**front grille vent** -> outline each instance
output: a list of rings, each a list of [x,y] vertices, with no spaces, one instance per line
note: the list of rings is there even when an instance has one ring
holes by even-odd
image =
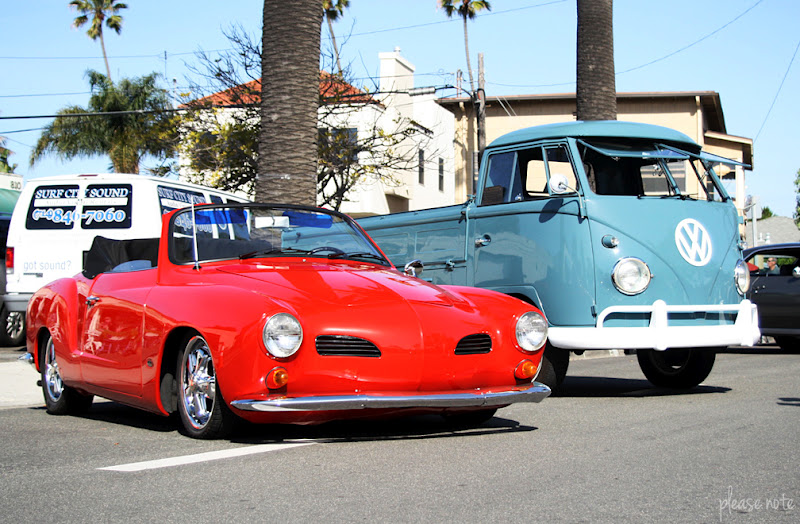
[[[321,335],[316,338],[316,348],[319,355],[326,356],[378,357],[380,357],[381,353],[378,347],[370,341],[356,337],[341,335]]]
[[[472,334],[461,339],[456,347],[455,352],[456,355],[484,354],[491,352],[492,342],[491,337],[486,334]]]

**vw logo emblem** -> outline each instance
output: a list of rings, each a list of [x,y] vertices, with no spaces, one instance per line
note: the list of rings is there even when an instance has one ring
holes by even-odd
[[[675,233],[675,242],[678,250],[682,257],[690,264],[694,266],[704,266],[710,261],[712,254],[712,245],[710,236],[704,226],[694,219],[689,218],[680,222],[676,228]]]

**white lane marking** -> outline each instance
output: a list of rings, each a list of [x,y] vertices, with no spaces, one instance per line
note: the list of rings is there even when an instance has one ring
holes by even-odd
[[[176,457],[98,468],[97,470],[127,472],[133,472],[170,467],[230,458],[275,451],[313,444],[316,442],[308,441],[303,442],[279,443],[257,445]]]

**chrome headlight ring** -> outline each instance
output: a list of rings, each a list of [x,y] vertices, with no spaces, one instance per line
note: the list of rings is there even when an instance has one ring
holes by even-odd
[[[649,285],[652,275],[649,268],[646,263],[639,259],[634,257],[628,257],[619,260],[615,265],[612,274],[612,281],[617,290],[626,295],[636,295],[645,291]]]
[[[734,279],[737,290],[743,297],[750,287],[750,272],[745,262],[741,259],[737,261],[734,271]]]
[[[288,313],[277,313],[269,318],[265,324],[262,334],[264,344],[270,354],[275,357],[280,358],[286,358],[292,356],[299,348],[303,339],[303,331],[300,322],[292,315]]]
[[[546,341],[548,329],[546,320],[540,313],[531,311],[524,314],[517,320],[516,327],[516,339],[518,344],[524,351],[531,352],[535,352],[542,348]]]

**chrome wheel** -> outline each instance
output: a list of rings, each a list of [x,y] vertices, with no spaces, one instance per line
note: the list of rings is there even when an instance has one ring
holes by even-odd
[[[5,333],[8,341],[10,341],[12,345],[18,345],[24,343],[25,323],[25,317],[23,313],[19,312],[9,312],[6,320]]]
[[[45,350],[44,368],[43,373],[43,386],[46,394],[53,403],[57,403],[61,398],[64,391],[64,387],[59,370],[58,364],[55,357],[54,346],[52,338],[48,338]]]
[[[189,341],[184,352],[181,364],[180,379],[180,398],[182,410],[185,415],[185,419],[195,430],[202,430],[207,425],[215,407],[216,391],[216,381],[213,361],[207,343],[202,337],[196,336]]]

